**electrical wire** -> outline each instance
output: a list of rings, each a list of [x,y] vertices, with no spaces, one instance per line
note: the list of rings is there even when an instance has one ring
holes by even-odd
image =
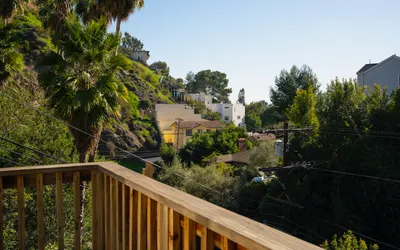
[[[59,158],[45,153],[30,147],[24,145],[6,138],[1,136],[0,135],[0,140],[2,140],[10,143],[15,145],[32,151],[38,154],[40,154],[49,158],[51,158],[57,160],[57,162],[68,163],[68,162],[64,160]],[[4,94],[0,92],[0,95],[2,95]]]
[[[24,165],[20,163],[12,160],[6,159],[8,158],[0,157],[1,160],[5,160],[6,161],[17,165],[18,166],[22,166]]]
[[[333,170],[324,169],[312,167],[305,167],[308,169],[317,170],[321,171],[334,173],[339,174],[347,175],[350,176],[361,177],[366,178],[379,180],[391,182],[398,183],[400,183],[400,180],[386,178],[374,176],[372,176],[361,174],[352,173],[339,171]]]
[[[0,146],[0,148],[4,149],[5,150],[14,154],[21,155],[19,156],[25,157],[34,161],[38,163],[44,163],[43,161],[36,159],[35,158],[24,155],[18,152],[13,151],[4,147]]]

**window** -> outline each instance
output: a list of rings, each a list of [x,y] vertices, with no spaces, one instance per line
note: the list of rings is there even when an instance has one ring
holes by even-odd
[[[228,109],[229,109],[229,106],[226,106],[223,108]]]
[[[211,129],[210,129],[205,130],[209,133],[210,131],[211,133]]]
[[[237,116],[238,121],[240,118],[241,120],[241,116]]]
[[[203,129],[198,129],[198,133],[201,134],[203,133]]]
[[[224,119],[225,121],[229,121],[229,117],[227,116],[225,116]]]
[[[186,136],[192,136],[192,129],[187,129],[186,132]]]

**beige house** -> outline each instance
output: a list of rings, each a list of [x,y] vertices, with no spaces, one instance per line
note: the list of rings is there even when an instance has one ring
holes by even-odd
[[[181,121],[175,122],[170,126],[172,130],[172,134],[173,148],[178,149],[184,147],[187,142],[194,134],[201,133],[205,133],[215,131],[224,128],[225,125],[219,121],[214,121],[203,120],[199,121]]]
[[[156,114],[155,116],[158,128],[161,134],[162,141],[167,144],[173,145],[174,136],[173,133],[174,133],[170,125],[179,120],[188,121],[199,121],[203,120],[200,114],[194,114],[194,109],[184,104],[155,104],[155,110]]]

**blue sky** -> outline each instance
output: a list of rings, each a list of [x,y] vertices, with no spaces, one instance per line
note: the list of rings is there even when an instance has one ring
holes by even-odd
[[[231,100],[236,102],[239,89],[245,88],[247,101],[269,100],[269,88],[274,85],[275,76],[283,69],[287,69],[294,65],[306,64],[312,67],[323,87],[335,77],[344,78],[355,77],[358,70],[370,60],[377,63],[395,53],[399,54],[400,36],[400,0],[338,0],[334,1],[314,0],[288,0],[284,1],[260,0],[243,1],[233,0],[145,0],[145,7],[130,16],[129,20],[122,24],[122,32],[126,31],[143,41],[146,50],[150,50],[150,63],[159,60],[166,61],[170,67],[172,76],[184,78],[189,71],[196,72],[205,69],[218,70],[227,74],[232,91]]]

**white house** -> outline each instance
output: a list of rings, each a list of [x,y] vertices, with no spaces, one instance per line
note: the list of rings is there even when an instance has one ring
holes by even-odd
[[[130,56],[132,60],[139,61],[147,65],[147,62],[150,56],[150,55],[149,51],[133,51]]]
[[[357,73],[357,80],[360,85],[373,87],[374,83],[379,84],[383,86],[387,86],[389,93],[400,86],[400,57],[394,54],[386,59],[379,63],[370,63],[363,66]]]
[[[237,126],[241,126],[245,124],[245,107],[244,105],[240,103],[234,104],[215,104],[209,103],[211,104],[206,104],[206,107],[214,112],[218,112],[220,114],[222,121],[227,123],[232,122]]]
[[[195,102],[200,102],[206,104],[211,104],[213,99],[213,96],[209,95],[207,95],[203,92],[199,92],[201,93],[191,94],[185,94],[185,101],[189,100],[187,99],[191,99]]]

